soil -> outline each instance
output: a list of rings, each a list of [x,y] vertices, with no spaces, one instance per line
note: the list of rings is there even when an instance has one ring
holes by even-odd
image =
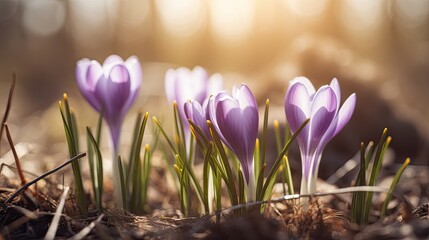
[[[160,166],[155,166],[151,175],[152,181],[150,189],[158,199],[152,197],[149,206],[149,212],[137,215],[111,207],[109,192],[107,194],[106,210],[98,211],[92,204],[88,215],[84,217],[80,213],[73,194],[68,196],[55,239],[64,239],[72,237],[80,231],[94,223],[85,239],[405,239],[427,239],[429,235],[428,204],[424,202],[428,195],[427,188],[428,176],[427,169],[410,166],[397,188],[396,194],[400,194],[405,201],[394,198],[389,205],[387,216],[382,221],[379,217],[383,196],[375,196],[370,218],[370,224],[364,227],[360,227],[351,222],[350,211],[351,194],[312,198],[310,207],[306,211],[294,200],[287,200],[264,203],[264,211],[260,214],[258,204],[230,207],[226,205],[223,211],[201,216],[196,214],[186,217],[177,209],[180,205],[174,192],[167,190],[165,186],[165,173]],[[19,195],[9,204],[5,205],[5,201],[22,185],[18,179],[11,179],[2,175],[0,179],[0,204],[1,208],[0,219],[1,239],[39,239],[44,238],[53,217],[63,190],[60,176],[55,174],[40,181]],[[388,168],[384,175],[389,176]]]

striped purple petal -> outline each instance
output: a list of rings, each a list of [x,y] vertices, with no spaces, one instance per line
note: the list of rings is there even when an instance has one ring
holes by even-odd
[[[285,97],[285,108],[286,118],[292,132],[296,131],[306,118],[310,117],[310,121],[307,125],[297,137],[301,155],[302,163],[303,178],[302,183],[306,186],[301,186],[302,193],[312,193],[315,189],[315,183],[322,153],[325,146],[347,123],[350,119],[353,113],[356,101],[356,95],[352,94],[344,103],[340,109],[341,90],[338,81],[334,78],[329,85],[323,86],[316,91],[314,87],[308,79],[304,77],[299,77],[292,80]]]
[[[250,180],[250,176],[253,171],[253,155],[258,129],[259,120],[258,111],[255,98],[250,90],[246,85],[242,84],[239,88],[234,88],[232,96],[224,92],[219,93],[215,97],[210,99],[209,106],[209,112],[210,118],[216,131],[226,146],[236,155],[240,162],[243,170],[243,174],[248,184]]]

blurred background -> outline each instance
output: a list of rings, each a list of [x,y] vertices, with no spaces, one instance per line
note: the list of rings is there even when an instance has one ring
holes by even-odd
[[[327,176],[357,152],[361,141],[378,140],[383,128],[387,127],[393,138],[392,144],[396,161],[401,162],[409,155],[414,164],[428,164],[429,110],[429,0],[388,1],[360,0],[337,1],[317,0],[132,0],[117,1],[85,0],[61,1],[47,0],[29,1],[1,0],[0,8],[0,111],[3,112],[13,71],[17,73],[17,85],[10,119],[11,131],[17,142],[22,144],[24,154],[47,153],[44,158],[56,158],[67,155],[57,102],[65,91],[69,94],[71,103],[81,117],[84,125],[95,125],[97,116],[78,93],[74,75],[76,61],[84,57],[101,61],[111,54],[117,54],[125,58],[135,54],[141,60],[144,76],[141,95],[134,109],[141,108],[156,116],[171,114],[164,93],[164,74],[168,68],[181,66],[192,67],[199,64],[211,73],[219,72],[224,75],[226,88],[244,81],[254,91],[261,107],[267,97],[272,101],[271,118],[284,122],[283,99],[289,80],[298,75],[308,76],[317,87],[330,82],[333,77],[339,78],[344,99],[353,92],[357,93],[357,108],[351,121],[336,139],[327,146],[321,169],[333,165],[320,173]],[[3,139],[2,154],[9,149]],[[160,112],[161,106],[165,106],[165,114]]]

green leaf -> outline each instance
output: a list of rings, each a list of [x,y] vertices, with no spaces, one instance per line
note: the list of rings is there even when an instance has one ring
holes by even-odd
[[[228,191],[230,195],[230,198],[232,205],[237,205],[238,203],[237,191],[234,184],[234,176],[230,167],[227,156],[224,149],[219,137],[211,122],[207,121],[210,131],[213,140],[220,155],[220,156],[222,167],[225,171],[225,176],[224,180],[227,186]]]
[[[76,118],[70,111],[68,101],[67,94],[63,95],[64,104],[59,100],[59,106],[67,141],[70,157],[72,158],[79,153],[78,138]],[[75,183],[77,194],[77,199],[79,208],[81,212],[84,216],[87,216],[88,204],[86,199],[86,195],[83,187],[82,174],[81,176],[80,163],[78,162],[72,162],[72,166]]]
[[[123,206],[121,206],[125,209],[128,209],[127,203],[126,192],[125,179],[122,162],[120,155],[119,154],[117,160],[120,178],[122,200]]]
[[[278,157],[274,163],[266,180],[259,195],[257,196],[256,200],[261,200],[267,195],[267,191],[270,185],[274,185],[275,180],[276,180],[278,169],[281,165],[283,157],[289,149],[289,148],[291,144],[296,138],[305,126],[306,126],[310,119],[306,119],[303,123],[286,143]]]
[[[268,98],[266,101],[264,115],[263,127],[261,143],[261,160],[259,164],[259,168],[263,165],[267,164],[266,163],[266,152],[267,140],[268,124],[269,106],[270,102]]]
[[[389,190],[385,199],[383,203],[381,210],[380,218],[383,219],[385,215],[385,213],[387,209],[388,204],[390,201],[392,197],[392,195],[405,169],[409,164],[410,162],[410,158],[407,158],[398,171],[395,175],[395,176],[390,186]]]
[[[287,157],[286,155],[283,159],[284,165],[284,169],[286,180],[286,181],[288,188],[288,194],[291,195],[295,194],[293,182],[293,178],[292,177],[290,165]]]
[[[93,182],[94,193],[96,202],[99,209],[102,209],[103,182],[103,161],[102,157],[101,152],[95,139],[91,132],[90,128],[87,127],[87,135],[88,155],[90,163],[91,175]],[[94,149],[95,151],[95,156],[96,156],[95,160],[93,159]]]
[[[161,133],[164,137],[168,144],[174,154],[178,154],[178,149],[177,151],[173,144],[170,140],[167,134],[163,128],[161,124],[157,119],[156,117],[152,117],[152,119],[155,124],[161,132]]]
[[[189,174],[194,186],[196,189],[197,195],[200,201],[203,203],[206,213],[209,212],[208,201],[204,198],[204,194],[200,185],[198,182],[193,170],[189,163],[183,160],[182,160],[184,167],[185,168],[181,171],[187,172],[187,176]],[[176,159],[180,159],[180,157],[177,153],[176,158]],[[210,156],[209,154],[208,156]]]
[[[278,120],[274,120],[273,124],[275,139],[277,152],[279,155],[282,149],[281,148],[281,147],[283,144],[281,140],[280,131],[279,122]]]
[[[367,193],[368,192],[354,192],[352,196],[352,200],[351,209],[352,210],[351,215],[353,220],[360,225],[362,225],[363,224],[364,216],[362,209],[366,208],[365,207],[365,201]],[[360,169],[357,176],[355,184],[355,186],[366,186],[366,168],[367,164],[366,163],[366,159],[367,157],[371,157],[371,155],[365,155],[365,146],[363,142],[361,143],[360,154]]]

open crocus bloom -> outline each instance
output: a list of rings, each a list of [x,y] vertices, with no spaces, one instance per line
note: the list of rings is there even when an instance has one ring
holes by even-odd
[[[96,60],[83,59],[77,62],[76,75],[78,86],[81,93],[91,106],[97,111],[102,113],[110,129],[115,154],[117,154],[119,142],[120,131],[124,117],[135,100],[138,94],[141,85],[142,77],[142,72],[139,60],[133,55],[125,61],[120,57],[116,55],[110,55],[101,66]]]
[[[240,161],[244,176],[248,185],[251,177],[253,177],[253,157],[258,128],[259,121],[257,104],[254,96],[250,90],[246,85],[242,84],[239,88],[234,87],[232,96],[225,92],[221,92],[209,99],[209,116],[216,131],[223,142],[237,157]]]
[[[323,86],[316,91],[310,80],[304,77],[297,77],[290,82],[290,85],[285,97],[285,108],[286,118],[292,132],[295,132],[306,119],[310,117],[310,121],[297,137],[297,139],[300,149],[302,164],[302,171],[301,194],[310,194],[315,192],[316,188],[316,181],[318,174],[318,170],[323,149],[330,140],[345,126],[352,116],[355,107],[356,97],[354,93],[348,97],[344,103],[340,108],[341,93],[338,81],[334,78],[329,85]]]
[[[182,122],[184,128],[187,148],[189,148],[190,131],[188,121],[184,111],[185,103],[189,100],[197,102],[201,105],[209,96],[218,92],[223,89],[223,77],[219,74],[213,74],[211,77],[202,67],[196,66],[193,70],[183,67],[175,69],[170,69],[166,72],[165,81],[165,87],[168,100],[172,103],[176,100],[178,109]]]

